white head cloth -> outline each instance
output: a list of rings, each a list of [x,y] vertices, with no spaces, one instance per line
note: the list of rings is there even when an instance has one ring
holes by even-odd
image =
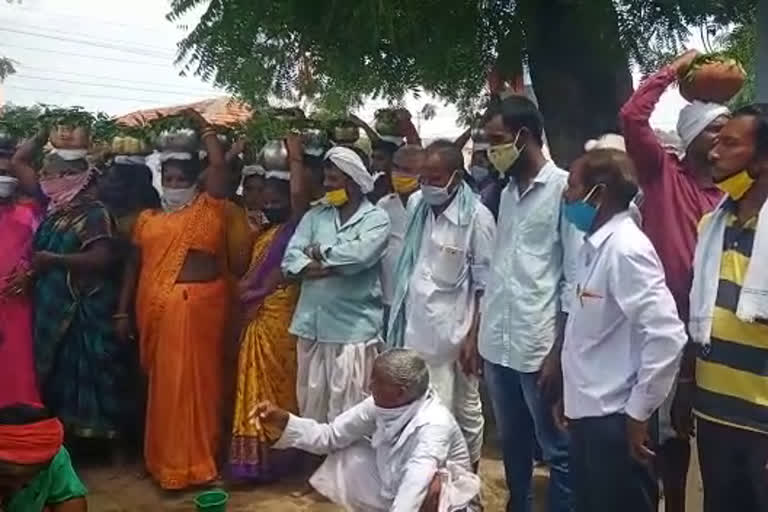
[[[139,155],[114,155],[114,163],[124,165],[146,165],[146,157]]]
[[[160,191],[160,179],[159,177],[162,170],[162,164],[169,160],[192,160],[192,154],[183,152],[165,152],[155,151],[145,158],[145,164],[152,171],[155,176],[154,181],[155,187]]]
[[[71,161],[78,160],[86,158],[88,151],[87,149],[67,149],[53,148],[50,152],[50,154],[55,155],[66,161]]]
[[[607,133],[596,139],[592,139],[586,142],[584,147],[587,152],[599,149],[614,149],[622,152],[626,152],[626,149],[624,137],[620,135],[612,133]]]
[[[677,130],[684,148],[686,151],[694,139],[713,121],[720,116],[729,114],[729,109],[724,105],[696,100],[681,109],[677,125]]]
[[[163,151],[159,153],[159,159],[162,164],[170,160],[191,160],[193,155],[187,152]]]
[[[290,181],[290,172],[281,170],[267,170],[264,175],[266,179],[276,179],[286,181]]]
[[[261,165],[255,164],[253,165],[247,165],[243,167],[242,173],[243,177],[258,176],[266,176],[266,171]]]
[[[374,189],[374,180],[367,170],[362,160],[353,150],[343,146],[336,146],[328,151],[325,156],[325,160],[329,160],[344,173],[352,179],[360,188],[363,194],[368,194]]]

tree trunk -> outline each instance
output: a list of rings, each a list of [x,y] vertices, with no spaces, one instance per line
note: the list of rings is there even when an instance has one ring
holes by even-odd
[[[618,111],[632,93],[632,80],[627,56],[619,42],[617,17],[611,0],[526,0],[518,4],[525,21],[525,39],[533,85],[545,122],[547,140],[553,157],[558,164],[565,166],[583,153],[584,142],[608,131],[618,132]]]
[[[755,100],[759,102],[768,102],[768,0],[759,0],[757,12],[758,13],[757,28],[757,45],[755,49],[756,57],[756,61],[754,64],[756,71],[756,84],[755,88],[756,96]]]

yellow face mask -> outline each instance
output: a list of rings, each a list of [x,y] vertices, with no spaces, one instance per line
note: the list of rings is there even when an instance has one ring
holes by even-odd
[[[487,151],[488,160],[499,173],[503,175],[517,162],[525,148],[518,148],[517,143],[519,138],[520,132],[518,132],[513,142],[497,145],[490,146]]]
[[[391,179],[394,191],[399,194],[407,194],[412,192],[419,187],[419,182],[418,177],[410,175],[397,173],[393,173]]]
[[[731,176],[720,182],[715,185],[733,199],[738,201],[747,193],[754,183],[755,180],[750,176],[746,169]]]
[[[335,207],[339,207],[342,206],[348,202],[348,196],[344,188],[341,188],[326,192],[325,197],[327,203]]]

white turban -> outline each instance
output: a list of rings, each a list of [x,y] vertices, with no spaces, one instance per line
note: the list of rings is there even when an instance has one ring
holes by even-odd
[[[114,164],[131,165],[146,165],[146,157],[139,155],[115,155],[114,160]]]
[[[622,152],[626,152],[626,149],[624,137],[620,135],[612,133],[607,133],[596,139],[588,140],[585,144],[585,151],[589,152],[598,149],[614,149]]]
[[[266,171],[261,165],[255,164],[253,165],[247,165],[243,167],[242,174],[244,177],[259,176],[265,177]]]
[[[726,106],[719,104],[696,100],[684,107],[680,113],[677,125],[677,130],[684,147],[686,151],[694,139],[713,121],[720,116],[729,114],[729,110]]]
[[[329,160],[344,173],[352,179],[360,188],[363,194],[368,194],[374,189],[374,180],[367,170],[362,160],[353,150],[343,146],[336,146],[328,151],[325,156],[325,160]]]
[[[274,170],[267,170],[263,176],[267,179],[276,179],[286,181],[290,181],[290,171]]]

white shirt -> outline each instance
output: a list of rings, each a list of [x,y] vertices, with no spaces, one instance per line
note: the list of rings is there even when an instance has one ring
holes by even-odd
[[[575,259],[584,234],[562,218],[562,196],[567,185],[568,173],[549,161],[541,169],[527,189],[522,194],[513,178],[501,194],[497,233],[487,287],[484,295],[479,342],[479,352],[486,361],[522,372],[531,373],[539,370],[544,359],[551,350],[557,334],[556,321],[559,311],[569,311],[567,303],[575,276]]]
[[[371,466],[386,466],[371,469],[379,472],[381,477],[381,488],[371,490],[391,500],[390,512],[418,512],[422,504],[435,472],[452,462],[469,471],[471,467],[469,455],[463,435],[451,413],[436,398],[428,399],[404,429],[401,437],[394,446],[384,442],[376,448],[376,460],[371,460]],[[320,455],[342,450],[356,442],[373,436],[377,428],[377,409],[371,396],[339,416],[330,424],[320,424],[315,421],[291,415],[287,426],[274,448],[281,449],[292,447]],[[342,480],[337,485],[345,485]]]
[[[669,393],[678,370],[680,357],[687,338],[683,323],[679,319],[675,303],[666,285],[663,267],[650,241],[626,211],[618,214],[587,238],[579,254],[577,284],[566,329],[562,359],[565,413],[568,418],[599,417],[622,412],[639,421],[646,421],[662,403]]]
[[[390,306],[393,298],[395,282],[394,281],[394,272],[401,253],[409,219],[409,215],[399,195],[395,193],[391,193],[380,199],[377,206],[385,211],[389,217],[390,221],[390,231],[388,239],[388,244],[381,262],[381,279],[383,298],[384,305]]]
[[[469,332],[475,312],[475,295],[485,289],[496,226],[493,216],[487,208],[478,202],[473,218],[468,222],[460,222],[457,195],[448,206],[437,218],[431,210],[425,223],[418,259],[412,274],[405,303],[406,326],[403,346],[415,350],[431,364],[443,364],[454,361],[459,357],[460,347]]]

